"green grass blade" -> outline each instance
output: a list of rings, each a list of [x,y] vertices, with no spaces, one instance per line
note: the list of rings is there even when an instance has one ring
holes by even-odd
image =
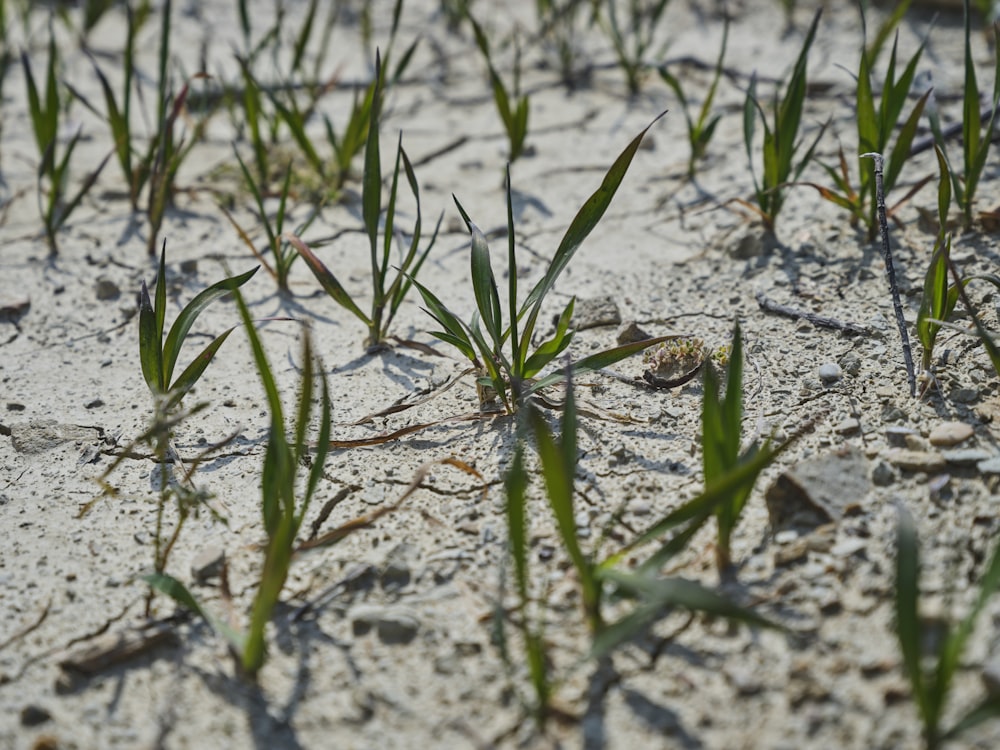
[[[169,331],[163,348],[164,382],[170,382],[181,346],[197,317],[214,301],[237,289],[253,277],[259,268],[258,266],[245,273],[225,279],[212,285],[201,292],[185,306],[175,320]]]
[[[601,572],[602,580],[614,583],[631,593],[656,603],[662,607],[680,607],[692,612],[702,612],[755,627],[774,629],[780,626],[746,608],[741,607],[719,594],[706,588],[695,582],[681,578],[657,578],[652,576],[636,574],[616,569],[606,569]]]
[[[661,113],[634,138],[619,156],[606,174],[599,188],[591,195],[578,212],[562,239],[544,276],[531,291],[522,306],[522,311],[538,306],[564,270],[582,243],[597,225],[607,210],[625,175],[646,133],[665,113]]]
[[[303,23],[293,48],[293,54],[291,66],[291,70],[296,71],[300,70],[303,57],[311,35],[318,4],[318,0],[311,0],[306,12]]]
[[[273,106],[280,119],[284,122],[293,138],[312,168],[322,176],[325,168],[324,162],[317,152],[310,136],[306,133],[304,117],[292,98],[292,108],[288,107],[279,100],[275,94],[269,92],[268,95]]]
[[[974,160],[979,148],[981,134],[980,97],[971,50],[971,14],[968,0],[964,1],[964,68],[965,72],[963,104],[963,150],[966,180],[972,174],[974,167]],[[971,202],[971,189],[966,197],[967,201]]]
[[[156,331],[160,344],[160,374],[158,379],[162,384],[162,390],[165,391],[169,383],[170,377],[168,373],[165,359],[163,355],[163,336],[165,329],[166,303],[166,277],[165,254],[166,239],[162,243],[159,267],[156,279],[156,285],[154,293],[154,307]]]
[[[372,326],[372,321],[356,304],[337,279],[307,245],[297,236],[286,234],[285,238],[292,245],[309,268],[327,294],[343,307],[347,309],[367,326]]]
[[[573,332],[569,330],[575,302],[575,297],[571,299],[557,321],[556,331],[552,337],[538,346],[521,367],[520,374],[521,379],[531,378],[565,350],[571,342],[573,337]]]
[[[194,612],[208,623],[212,629],[224,637],[230,642],[237,652],[242,652],[246,637],[220,619],[213,616],[203,608],[186,587],[174,577],[164,573],[149,573],[140,578],[154,589],[166,595],[179,604]]]
[[[448,338],[444,338],[439,334],[434,334],[442,340],[453,345],[472,362],[478,362],[475,348],[468,335],[466,326],[429,290],[414,279],[410,279],[422,297],[427,312],[444,328]]]
[[[141,369],[146,383],[153,394],[164,393],[166,388],[162,381],[162,333],[157,329],[156,316],[151,303],[145,280],[141,284],[139,316],[139,348]]]
[[[328,383],[325,373],[321,369],[320,374],[321,391],[320,418],[320,428],[316,445],[316,452],[313,458],[303,502],[298,517],[298,522],[300,526],[323,475],[325,461],[329,451],[331,430],[332,408]]]
[[[512,194],[512,189],[510,163],[508,163],[505,172],[505,189],[507,216],[508,248],[508,296],[509,334],[511,342],[511,354],[515,372],[524,373],[526,352],[521,346],[518,331],[518,274],[516,258],[516,240]]]
[[[984,698],[957,721],[955,725],[941,736],[942,743],[955,740],[967,731],[991,719],[1000,718],[1000,696],[990,695]]]
[[[928,89],[919,99],[907,119],[903,124],[897,136],[896,142],[890,153],[884,176],[885,189],[887,193],[894,187],[905,164],[910,157],[910,147],[915,136],[927,101],[931,93]]]
[[[908,511],[900,507],[897,526],[896,593],[895,599],[897,635],[899,639],[905,673],[909,681],[925,727],[936,729],[939,717],[935,715],[928,693],[921,664],[921,626],[918,612],[919,590],[919,552],[917,535],[913,520]]]
[[[502,322],[498,289],[491,264],[490,251],[485,237],[476,225],[471,224],[471,270],[473,286],[477,307],[496,349],[502,346]]]
[[[188,366],[169,387],[170,396],[165,408],[169,409],[177,405],[198,381],[214,357],[218,350],[235,328],[230,328],[211,342]]]
[[[382,95],[381,84],[381,60],[377,51],[376,56],[374,88],[372,102],[369,114],[369,120],[364,163],[362,199],[363,220],[369,238],[374,289],[373,293],[375,306],[380,303],[383,290],[378,283],[377,241],[379,220],[381,209],[381,172],[379,146],[379,123]]]
[[[507,501],[505,505],[511,554],[514,564],[515,581],[521,603],[527,602],[529,596],[528,575],[528,563],[529,557],[527,537],[526,512],[526,493],[528,478],[523,463],[523,446],[519,441],[516,446],[511,466],[504,479]]]
[[[563,420],[564,427],[570,427],[570,439],[568,444],[560,445],[551,434],[545,421],[537,409],[529,405],[528,419],[531,425],[540,459],[548,501],[554,515],[563,545],[579,575],[584,609],[592,632],[599,632],[601,624],[600,601],[600,585],[594,574],[594,566],[580,546],[574,510],[574,482],[576,463],[576,414],[571,389],[567,390],[567,411]]]

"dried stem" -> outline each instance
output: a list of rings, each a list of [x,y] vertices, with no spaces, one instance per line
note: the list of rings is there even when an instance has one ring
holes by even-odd
[[[911,348],[905,322],[890,248],[886,212],[883,179],[884,158],[881,154],[873,152],[861,154],[862,158],[871,157],[875,163],[876,199],[877,211],[882,243],[882,251],[891,292],[896,320],[902,342],[904,362],[906,367],[911,396],[916,396],[916,379]]]

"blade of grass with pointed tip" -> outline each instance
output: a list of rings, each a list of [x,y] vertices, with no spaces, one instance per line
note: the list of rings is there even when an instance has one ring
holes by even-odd
[[[139,322],[139,342],[140,364],[144,379],[152,393],[165,393],[166,387],[162,380],[162,333],[157,327],[156,315],[150,301],[147,285],[142,281],[140,293]]]
[[[381,209],[381,174],[379,144],[379,123],[382,100],[381,77],[382,63],[378,52],[376,52],[375,75],[372,102],[369,114],[369,121],[364,161],[364,169],[362,181],[362,210],[364,224],[369,238],[373,284],[373,304],[377,306],[380,302],[384,291],[379,285],[377,246],[378,228]]]
[[[542,300],[568,265],[577,250],[603,217],[627,172],[646,132],[666,113],[659,115],[634,138],[618,157],[606,174],[600,186],[587,200],[578,212],[564,235],[544,276],[531,291],[521,307],[521,315],[530,308],[540,306]]]
[[[608,367],[648,348],[669,340],[675,339],[676,335],[668,335],[617,346],[585,357],[571,364],[570,369],[577,374],[589,371],[598,370]],[[567,368],[563,368],[535,382],[527,392],[531,393],[566,379]]]
[[[556,520],[562,542],[579,576],[584,609],[592,632],[599,632],[601,625],[600,598],[600,585],[594,575],[594,565],[581,548],[577,531],[573,500],[576,459],[576,415],[571,384],[568,388],[563,423],[565,443],[561,444],[555,440],[539,411],[529,405],[528,419],[531,425],[541,463],[548,501]]]
[[[229,641],[237,652],[242,652],[245,642],[245,635],[239,632],[220,619],[215,617],[205,610],[185,586],[174,577],[164,573],[149,573],[140,578],[153,588],[168,596],[175,601],[198,615],[208,623],[211,628]]]
[[[502,326],[498,288],[492,268],[489,248],[485,237],[476,225],[471,224],[471,270],[474,293],[478,310],[483,319],[484,325],[498,351],[502,345]]]
[[[526,361],[521,368],[520,377],[525,378],[531,378],[566,349],[572,341],[573,333],[569,328],[575,304],[575,297],[571,299],[556,323],[556,331],[551,338],[539,345]]]
[[[255,275],[259,266],[249,271],[217,282],[201,292],[185,306],[175,320],[167,336],[163,349],[164,382],[170,382],[180,349],[194,322],[207,306],[216,300],[237,289]]]
[[[900,508],[897,524],[896,587],[895,597],[896,628],[902,654],[904,670],[907,676],[925,727],[936,726],[937,721],[929,698],[921,664],[921,628],[918,611],[919,591],[919,552],[917,536],[912,517],[906,509]]]
[[[291,243],[328,295],[343,307],[347,309],[367,326],[372,326],[372,321],[356,304],[337,279],[307,245],[298,237],[287,233],[283,236]]]
[[[169,409],[178,404],[197,382],[213,359],[218,350],[235,328],[230,328],[212,341],[188,366],[169,387],[170,398],[165,408]]]

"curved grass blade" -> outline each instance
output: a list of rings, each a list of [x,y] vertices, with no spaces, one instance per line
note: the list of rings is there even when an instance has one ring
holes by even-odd
[[[231,292],[233,292],[255,275],[259,266],[249,271],[223,280],[212,285],[200,293],[185,306],[172,325],[163,348],[163,373],[165,382],[169,382],[171,378],[181,346],[196,319],[209,304]]]
[[[293,234],[286,233],[282,236],[293,246],[319,282],[322,287],[338,304],[347,309],[367,326],[372,326],[372,321],[355,303],[337,279],[319,259],[303,240]]]

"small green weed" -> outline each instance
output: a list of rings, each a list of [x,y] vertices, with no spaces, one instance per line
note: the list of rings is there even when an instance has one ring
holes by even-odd
[[[509,146],[508,162],[515,162],[524,152],[525,142],[528,130],[528,122],[530,106],[529,97],[520,93],[520,47],[516,45],[514,76],[512,93],[507,90],[493,63],[491,56],[489,39],[474,18],[470,15],[469,20],[473,28],[477,44],[486,62],[489,71],[495,103],[508,138]]]
[[[707,613],[756,626],[775,627],[772,623],[692,581],[657,578],[655,570],[631,572],[617,569],[621,554],[613,555],[603,561],[597,559],[595,550],[585,551],[577,524],[574,481],[577,471],[577,438],[578,420],[571,376],[568,381],[559,438],[554,435],[538,408],[529,401],[520,413],[519,434],[512,463],[505,480],[507,520],[522,634],[524,639],[528,674],[535,697],[528,707],[540,725],[553,713],[552,697],[556,686],[547,663],[541,615],[533,625],[532,604],[533,599],[527,538],[527,492],[529,480],[524,464],[524,447],[530,435],[537,449],[548,505],[556,522],[559,538],[579,581],[583,614],[592,639],[591,657],[601,658],[648,626],[653,620],[676,608]],[[611,592],[639,602],[619,619],[609,623],[607,619]],[[723,498],[721,494],[703,502],[716,505]],[[500,614],[497,625],[502,629],[504,617]],[[506,641],[501,637],[501,648],[506,652]]]
[[[253,177],[244,161],[234,149],[234,153],[242,171],[256,205],[260,222],[264,227],[267,238],[266,252],[270,252],[270,260],[257,248],[246,231],[239,225],[229,211],[221,203],[219,206],[243,241],[275,280],[281,293],[289,293],[289,274],[298,254],[284,234],[284,226],[293,171],[291,163],[287,166],[274,221],[272,222],[266,210],[261,187]],[[294,234],[299,235],[304,232],[318,215],[319,207],[315,207],[306,220],[295,228]]]
[[[723,69],[723,63],[727,47],[729,28],[729,19],[727,15],[725,21],[720,51],[714,68],[712,80],[696,118],[692,116],[689,101],[679,79],[662,66],[658,70],[661,77],[676,95],[681,105],[687,127],[690,149],[690,155],[688,165],[688,177],[693,180],[696,169],[696,163],[704,157],[721,116],[720,114],[712,115],[714,99]]]
[[[926,41],[922,42],[896,80],[898,34],[893,44],[885,80],[881,88],[881,98],[876,109],[872,77],[873,55],[863,44],[857,77],[856,98],[858,154],[874,152],[889,155],[883,177],[885,193],[892,191],[910,154],[910,149],[926,104],[930,95],[930,89],[919,98],[901,125],[899,120],[908,97]],[[839,168],[823,165],[836,187],[832,190],[813,184],[823,197],[849,212],[852,226],[860,222],[867,226],[869,239],[874,239],[878,229],[875,183],[872,171],[859,161],[857,190],[852,186],[846,160],[841,149]],[[917,182],[899,202],[905,202],[929,181],[930,177]],[[873,46],[874,48],[889,30],[884,24]],[[890,152],[888,143],[895,132],[895,143]],[[862,9],[862,27],[865,28],[865,17]]]
[[[799,132],[807,84],[807,64],[809,51],[814,40],[821,14],[818,9],[809,28],[783,96],[779,99],[777,90],[770,111],[773,125],[768,125],[768,116],[757,97],[756,78],[752,76],[744,105],[743,124],[744,142],[753,177],[756,205],[745,204],[759,215],[767,229],[773,231],[785,198],[784,190],[788,183],[796,181],[811,161],[816,147],[826,128],[825,123],[801,159],[796,160],[796,155],[803,144],[799,137]],[[757,118],[763,123],[762,166],[760,178],[754,169],[755,135]]]
[[[382,98],[381,63],[376,57],[376,84],[373,95],[365,154],[362,200],[363,219],[369,240],[373,290],[371,314],[365,314],[347,292],[336,277],[305,242],[293,234],[287,237],[327,293],[368,327],[367,347],[376,347],[385,344],[393,318],[436,240],[441,222],[440,218],[427,246],[421,250],[422,221],[419,188],[411,163],[402,146],[402,134],[399,141],[383,230],[383,247],[379,250],[379,222],[382,211],[382,192],[379,135],[379,121]],[[401,167],[416,203],[416,219],[409,247],[401,257],[393,281],[388,283],[392,242],[395,235],[395,208]]]
[[[606,10],[607,16],[599,16],[599,23],[611,42],[619,65],[625,76],[629,94],[634,97],[639,93],[648,64],[646,59],[662,17],[670,0],[628,0],[627,7],[628,16],[623,23],[619,16],[620,2],[609,2],[603,5]],[[595,2],[595,9],[601,6]]]
[[[503,326],[500,299],[485,237],[456,200],[456,204],[472,236],[471,275],[478,312],[469,324],[464,323],[429,290],[415,281],[428,312],[443,329],[431,334],[453,346],[471,361],[479,375],[480,401],[484,404],[498,397],[507,413],[515,413],[528,395],[565,378],[567,372],[561,371],[535,381],[534,377],[569,346],[574,333],[569,329],[575,300],[569,302],[560,315],[553,336],[533,349],[532,342],[544,299],[585,239],[596,226],[609,206],[641,142],[652,123],[633,139],[607,172],[600,187],[583,205],[564,235],[545,273],[519,306],[515,248],[516,243],[509,169],[507,175],[508,281],[507,299],[509,325]],[[570,365],[573,371],[602,368],[664,341],[668,336],[604,350]],[[509,354],[504,350],[509,340]]]
[[[39,207],[51,253],[58,253],[56,235],[93,186],[110,157],[110,152],[91,173],[85,177],[77,191],[73,195],[68,194],[69,173],[72,156],[82,136],[82,130],[78,128],[71,136],[64,147],[60,146],[60,122],[67,104],[60,92],[60,85],[57,80],[58,52],[54,31],[50,22],[48,52],[44,92],[39,92],[27,52],[22,52],[21,58],[25,79],[31,124],[40,159],[38,170],[38,197]]]
[[[316,455],[312,457],[303,494],[298,500],[298,473],[309,454],[306,432],[310,422],[314,392],[314,369],[316,365],[307,329],[303,334],[302,379],[299,402],[291,440],[287,437],[281,401],[271,369],[250,315],[241,295],[237,294],[237,302],[252,348],[255,362],[267,396],[271,422],[261,479],[263,523],[267,536],[263,569],[252,609],[250,625],[242,655],[242,669],[253,678],[263,665],[265,658],[265,629],[284,586],[291,563],[298,531],[321,480],[330,439],[331,422],[329,390],[325,374],[319,369],[321,399],[319,415],[320,425],[316,445]]]
[[[139,326],[139,355],[143,376],[152,394],[164,402],[164,410],[168,411],[179,403],[200,378],[221,346],[234,328],[229,329],[218,336],[200,353],[175,380],[173,375],[181,348],[197,317],[214,301],[239,288],[256,273],[257,268],[240,275],[222,280],[202,291],[183,308],[164,339],[166,308],[165,240],[161,254],[153,301],[151,301],[146,282],[142,283],[140,295]]]
[[[980,580],[978,593],[968,613],[957,625],[942,622],[943,632],[935,638],[929,653],[925,645],[928,641],[924,622],[919,614],[920,582],[919,542],[913,519],[907,510],[900,508],[897,529],[896,585],[895,597],[896,626],[904,667],[924,729],[924,739],[927,750],[934,750],[956,740],[967,731],[990,719],[1000,718],[1000,696],[988,694],[949,727],[943,726],[949,696],[965,645],[984,606],[1000,585],[1000,544],[996,548]]]
[[[940,116],[935,103],[929,107],[929,119],[937,144],[944,154],[952,184],[953,195],[957,206],[962,212],[965,227],[971,226],[975,194],[986,163],[995,128],[997,107],[1000,102],[1000,45],[994,45],[995,62],[993,92],[991,99],[992,110],[987,120],[985,130],[982,123],[980,95],[971,49],[971,14],[969,0],[964,0],[964,65],[965,71],[962,119],[963,167],[961,172],[956,170],[948,157],[940,122]],[[994,24],[995,35],[1000,37],[1000,24]]]

